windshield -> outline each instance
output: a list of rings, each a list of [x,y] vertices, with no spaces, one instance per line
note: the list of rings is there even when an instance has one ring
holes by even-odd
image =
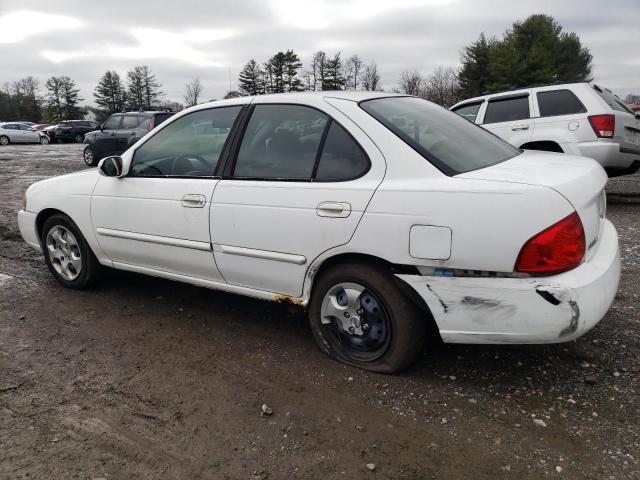
[[[425,100],[413,97],[388,97],[360,102],[361,107],[429,161],[446,175],[454,175],[479,169],[505,161],[519,154],[519,150],[478,126],[456,114]]]

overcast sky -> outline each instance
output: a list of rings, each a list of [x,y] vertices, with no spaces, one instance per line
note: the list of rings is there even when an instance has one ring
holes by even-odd
[[[192,77],[200,77],[206,99],[222,97],[229,88],[229,71],[234,90],[239,70],[250,57],[262,62],[279,50],[293,49],[300,55],[306,67],[312,52],[321,49],[330,54],[340,50],[345,57],[357,52],[366,62],[376,61],[384,88],[391,89],[397,85],[400,72],[405,69],[417,69],[427,76],[437,65],[459,67],[460,50],[484,32],[489,35],[499,35],[515,21],[536,13],[551,14],[569,31],[575,31],[594,56],[593,74],[596,81],[622,96],[632,92],[640,94],[640,0],[520,0],[254,0],[200,1],[116,0],[94,1],[56,0],[52,1],[0,0],[0,82],[11,81],[29,75],[37,77],[43,83],[50,75],[67,75],[77,81],[86,104],[93,102],[92,91],[99,77],[108,68],[123,74],[135,65],[146,64],[155,72],[168,99],[181,101],[185,83]]]

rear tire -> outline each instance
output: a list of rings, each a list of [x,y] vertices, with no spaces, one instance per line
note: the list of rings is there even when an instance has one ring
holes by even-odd
[[[70,218],[63,214],[54,214],[44,222],[40,233],[41,245],[47,267],[59,283],[68,288],[77,289],[84,289],[91,285],[99,278],[101,271],[101,266],[78,228]]]
[[[93,166],[97,165],[98,162],[96,158],[95,154],[90,146],[86,146],[83,152],[83,158],[87,166]]]
[[[75,143],[82,143],[84,140],[84,136],[81,134],[76,134],[74,138]]]
[[[10,141],[8,137],[3,135],[4,136],[0,136],[0,145],[5,146],[10,144]]]
[[[309,319],[314,336],[321,350],[333,358],[347,364],[373,372],[394,373],[404,369],[414,363],[420,354],[426,336],[428,317],[405,295],[388,269],[375,263],[351,263],[336,266],[325,272],[316,280],[310,302]]]

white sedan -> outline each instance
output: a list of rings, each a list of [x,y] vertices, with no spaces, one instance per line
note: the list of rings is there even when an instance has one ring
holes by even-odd
[[[34,143],[49,144],[49,138],[46,134],[35,129],[31,126],[27,124],[19,122],[4,122],[0,124],[0,146],[4,146],[13,143]]]
[[[419,354],[431,324],[446,343],[548,343],[575,340],[602,319],[614,299],[620,275],[619,241],[614,227],[605,217],[605,172],[595,160],[543,152],[523,152],[451,112],[415,97],[366,92],[321,92],[237,98],[200,105],[177,114],[118,157],[104,158],[97,168],[41,181],[28,188],[18,220],[25,241],[43,251],[46,264],[61,285],[84,289],[96,279],[103,267],[117,268],[278,302],[289,302],[307,309],[313,333],[321,349],[336,359],[375,372],[395,372],[411,364]]]

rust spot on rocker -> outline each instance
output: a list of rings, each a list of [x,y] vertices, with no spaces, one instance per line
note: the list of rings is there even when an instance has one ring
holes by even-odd
[[[272,301],[277,303],[286,304],[292,305],[300,307],[304,307],[304,302],[302,298],[288,295],[278,294],[273,297]]]

